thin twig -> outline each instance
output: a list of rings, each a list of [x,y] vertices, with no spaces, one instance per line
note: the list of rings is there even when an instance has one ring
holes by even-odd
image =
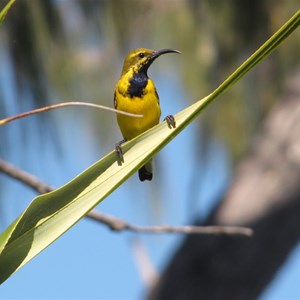
[[[241,235],[250,236],[253,234],[252,229],[244,227],[222,226],[176,226],[168,225],[146,226],[142,226],[131,224],[123,220],[110,215],[104,214],[97,211],[93,210],[86,216],[94,220],[105,224],[115,231],[121,231],[125,230],[137,232],[148,233],[171,233],[194,234],[212,234],[216,235],[220,234],[233,235]]]
[[[144,244],[139,237],[135,236],[131,243],[132,250],[134,255],[133,256],[134,260],[136,263],[140,276],[147,288],[149,289],[153,288],[156,283],[157,283],[159,276],[158,270],[155,267],[153,263],[150,258],[149,254]]]
[[[169,225],[147,226],[142,226],[131,224],[123,220],[110,215],[104,214],[96,210],[92,210],[85,216],[93,220],[101,223],[107,226],[114,231],[128,231],[157,234],[161,233],[201,234],[226,235],[234,235],[251,236],[253,233],[252,229],[244,227],[224,226],[173,226]],[[20,169],[5,161],[0,159],[0,171],[8,176],[13,178],[32,188],[32,189],[41,194],[55,190],[53,188],[32,175]]]
[[[51,105],[36,109],[27,112],[21,113],[17,115],[0,120],[0,125],[3,125],[15,120],[26,117],[32,115],[59,108],[70,106],[81,106],[97,108],[116,113],[121,114],[132,117],[143,117],[143,115],[138,114],[134,114],[119,110],[109,107],[92,103],[82,102],[76,102],[72,101],[74,102],[64,102]]]

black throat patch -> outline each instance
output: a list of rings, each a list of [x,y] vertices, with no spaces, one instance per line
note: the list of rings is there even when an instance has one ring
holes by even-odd
[[[132,78],[130,80],[130,85],[128,91],[128,93],[131,98],[134,97],[142,97],[144,89],[146,86],[148,82],[148,78],[146,74],[140,73],[134,73]]]

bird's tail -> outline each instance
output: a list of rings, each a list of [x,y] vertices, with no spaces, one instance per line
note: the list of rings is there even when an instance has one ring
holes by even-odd
[[[147,180],[151,181],[153,176],[153,172],[152,161],[151,159],[149,162],[145,164],[142,168],[139,169],[138,173],[140,181],[144,181]]]

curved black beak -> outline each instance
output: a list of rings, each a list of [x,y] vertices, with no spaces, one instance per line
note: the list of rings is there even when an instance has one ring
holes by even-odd
[[[161,55],[169,53],[174,53],[181,54],[181,52],[177,50],[169,49],[161,49],[163,50],[154,51],[154,52],[151,57],[151,59],[152,61]]]

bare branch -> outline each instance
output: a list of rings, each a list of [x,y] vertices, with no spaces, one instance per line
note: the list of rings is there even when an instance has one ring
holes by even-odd
[[[101,213],[95,210],[93,210],[86,216],[105,224],[115,231],[121,231],[125,230],[137,232],[150,233],[171,233],[194,234],[212,234],[216,235],[220,234],[231,235],[241,235],[250,236],[253,234],[252,229],[243,227],[223,226],[176,226],[166,225],[148,226],[144,226],[134,225],[116,217]]]
[[[147,226],[142,226],[131,224],[123,220],[110,215],[104,214],[98,211],[94,210],[90,212],[85,216],[93,220],[101,223],[107,226],[114,231],[129,231],[156,234],[161,233],[201,234],[226,235],[235,235],[250,236],[253,234],[252,229],[244,227],[220,226],[173,226],[169,225]],[[46,193],[55,190],[53,188],[32,175],[0,159],[0,171],[8,176],[13,178],[32,188],[34,190],[40,194]]]
[[[20,169],[5,161],[0,159],[0,171],[8,176],[13,178],[21,182],[40,194],[43,194],[52,191],[54,188],[44,183],[40,180],[34,176]]]

